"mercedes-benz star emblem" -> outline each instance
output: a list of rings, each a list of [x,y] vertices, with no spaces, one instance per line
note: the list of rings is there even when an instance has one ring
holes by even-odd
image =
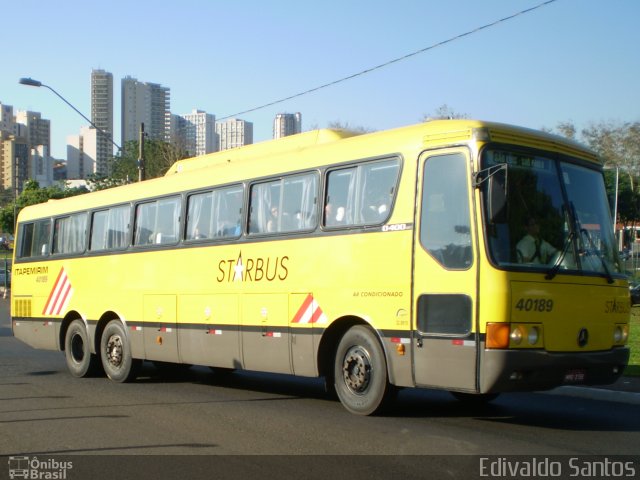
[[[585,328],[581,328],[581,330],[580,330],[577,338],[577,342],[579,347],[584,347],[588,344],[589,336],[588,330]]]

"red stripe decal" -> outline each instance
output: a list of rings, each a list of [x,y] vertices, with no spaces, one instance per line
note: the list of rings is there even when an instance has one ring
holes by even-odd
[[[49,306],[59,281],[64,272],[64,268],[61,268],[57,278],[51,291],[42,313],[44,315]]]

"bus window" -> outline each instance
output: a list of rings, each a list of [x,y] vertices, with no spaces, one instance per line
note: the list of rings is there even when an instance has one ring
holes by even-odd
[[[327,175],[327,190],[324,213],[324,224],[328,227],[367,225],[379,224],[385,222],[389,217],[399,173],[399,163],[397,159],[384,161],[368,162],[356,166],[330,171]]]
[[[317,177],[314,173],[288,176],[278,180],[255,184],[251,188],[251,195],[249,229],[249,234],[278,233],[313,230],[316,224],[316,213]]]
[[[470,267],[473,260],[471,247],[470,226],[469,198],[466,183],[466,158],[461,154],[437,155],[428,159],[424,167],[420,235],[421,245],[442,265],[448,269],[466,269]]]
[[[178,239],[179,225],[180,198],[176,196],[151,202],[144,203],[137,205],[136,214],[136,225],[135,230],[134,245],[171,244],[177,243]]]
[[[87,213],[82,213],[56,219],[54,225],[53,254],[63,254],[80,253],[84,252],[86,244]]]
[[[127,246],[129,216],[129,206],[125,206],[113,207],[106,210],[94,212],[92,221],[90,247],[90,251],[98,251],[112,249],[121,249]]]
[[[51,225],[51,221],[47,219],[21,225],[20,238],[20,247],[18,255],[19,258],[26,258],[44,256],[49,254],[49,245]]]
[[[186,240],[218,239],[237,238],[241,232],[241,220],[243,197],[243,186],[232,186],[189,196],[188,202]]]

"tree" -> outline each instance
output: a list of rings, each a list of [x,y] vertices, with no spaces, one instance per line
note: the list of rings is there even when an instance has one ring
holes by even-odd
[[[638,179],[640,172],[640,122],[609,122],[591,123],[577,134],[577,129],[571,121],[559,123],[554,132],[569,138],[583,142],[598,154],[603,160],[606,168],[610,166],[610,170],[605,171],[605,180],[610,198],[614,198],[616,189],[614,167],[620,174],[618,180],[618,220],[626,225],[636,223],[640,218],[640,192],[637,191]]]
[[[156,178],[164,175],[171,166],[177,161],[188,157],[187,153],[178,147],[168,143],[146,138],[144,142],[145,165],[145,175],[146,179]],[[115,157],[112,167],[112,173],[109,180],[103,178],[94,180],[100,188],[108,188],[122,184],[137,181],[139,174],[138,166],[139,150],[139,141],[131,141],[126,143],[121,154]]]
[[[433,113],[429,114],[424,114],[422,120],[423,121],[450,119],[464,119],[468,118],[467,114],[460,113],[455,111],[450,107],[446,104],[441,104]]]
[[[41,188],[38,182],[32,179],[25,182],[23,190],[15,201],[8,204],[0,210],[0,227],[3,232],[14,233],[15,214],[19,213],[23,208],[27,206],[45,202],[51,199],[60,199],[86,193],[89,191],[84,187],[78,187],[70,188],[65,184],[58,183],[48,187]]]
[[[353,132],[361,134],[370,133],[376,131],[374,129],[360,125],[351,125],[347,122],[343,122],[339,120],[330,121],[327,128],[331,129],[344,130]]]

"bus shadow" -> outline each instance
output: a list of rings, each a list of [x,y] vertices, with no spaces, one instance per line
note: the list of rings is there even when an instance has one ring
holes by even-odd
[[[633,432],[640,431],[640,419],[637,415],[637,406],[541,393],[503,393],[495,401],[482,405],[471,405],[456,399],[446,391],[407,388],[400,390],[396,398],[380,416],[390,418],[471,418],[477,421],[571,431],[618,431]],[[172,375],[157,369],[150,363],[145,362],[137,383],[189,383],[278,395],[289,398],[322,400],[339,405],[337,397],[326,389],[323,378],[310,378],[288,375],[239,370],[231,371],[220,371],[198,366],[183,370],[178,375]],[[351,415],[345,410],[345,415]]]
[[[525,426],[532,426],[554,430],[585,431],[609,431],[632,432],[640,431],[640,419],[637,415],[637,406],[628,404],[608,402],[543,393],[504,393],[492,402],[482,405],[471,405],[454,399],[448,392],[422,389],[405,389],[399,395],[395,403],[386,414],[391,417],[419,417],[446,418],[465,417],[484,422]]]
[[[317,399],[330,399],[331,395],[326,390],[323,378],[296,377],[292,375],[268,373],[240,370],[211,369],[207,367],[195,366],[187,369],[179,368],[175,370],[167,369],[158,369],[151,363],[145,362],[135,383],[191,383],[240,390],[274,394],[290,397]]]

